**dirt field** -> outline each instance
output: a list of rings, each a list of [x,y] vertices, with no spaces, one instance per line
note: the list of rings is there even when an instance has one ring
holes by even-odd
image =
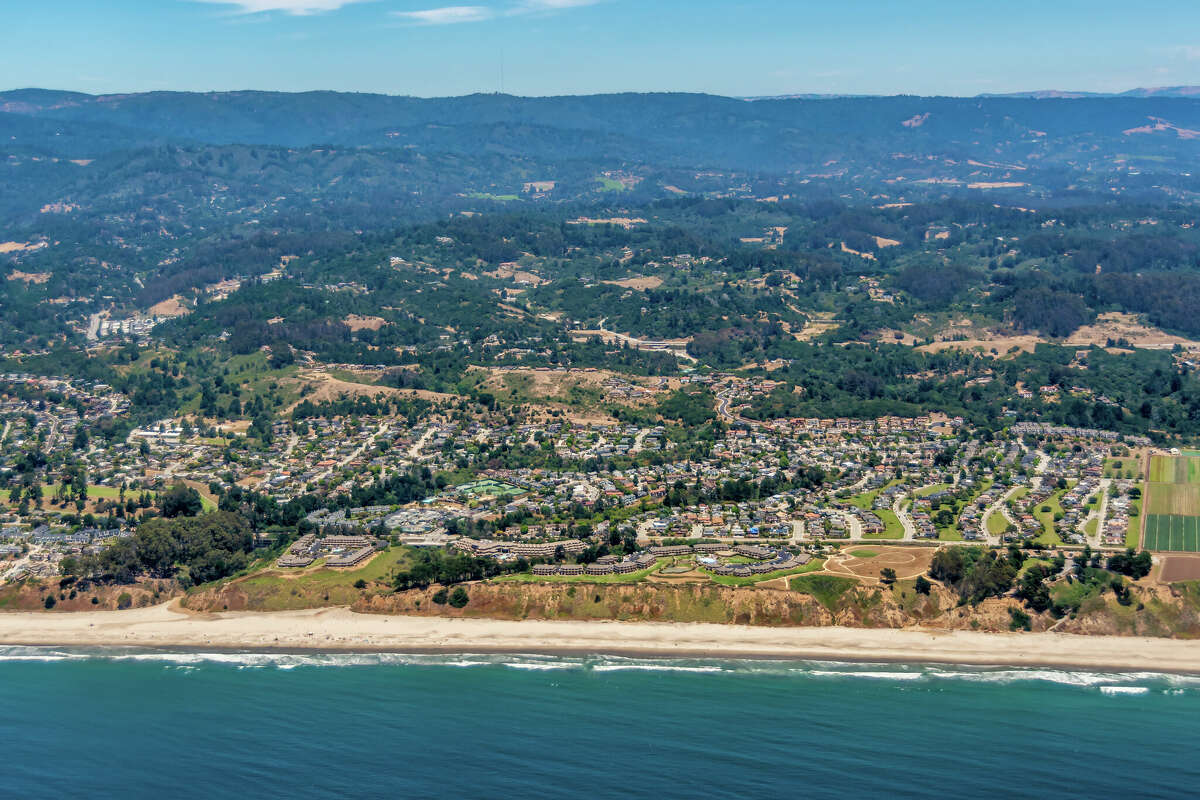
[[[341,380],[319,370],[309,370],[299,374],[294,380],[297,384],[313,386],[315,390],[304,398],[314,403],[335,400],[343,396],[364,396],[373,398],[383,395],[406,397],[417,397],[430,400],[446,400],[455,399],[456,395],[415,389],[405,389]],[[298,400],[283,410],[283,413],[290,413],[300,401]]]
[[[901,245],[900,241],[888,238],[877,236],[874,237],[877,247],[881,249]]]
[[[30,244],[26,242],[6,241],[4,242],[0,242],[0,254],[25,251],[25,250],[30,249]]]
[[[545,282],[545,280],[534,273],[525,270],[515,269],[510,265],[502,265],[493,271],[482,273],[488,276],[500,280],[511,279],[515,281],[529,284],[536,287]]]
[[[177,317],[186,315],[191,313],[191,309],[182,305],[180,296],[176,295],[171,298],[160,302],[152,306],[148,310],[149,314],[160,317]]]
[[[637,277],[629,278],[617,281],[604,281],[604,283],[631,289],[639,290],[654,289],[662,286],[663,282],[661,278],[654,276],[648,277]]]
[[[1200,556],[1177,556],[1173,555],[1165,558],[1159,576],[1160,582],[1165,583],[1200,580]]]
[[[18,280],[23,281],[28,284],[43,284],[47,282],[51,276],[50,272],[42,273],[27,273],[19,271],[14,271],[7,276],[8,280]]]
[[[934,547],[901,547],[880,545],[873,542],[869,545],[857,547],[833,556],[826,563],[824,571],[859,578],[872,578],[877,579],[881,570],[886,567],[894,569],[899,579],[913,578],[926,572],[936,551]],[[854,555],[855,551],[859,552],[868,551],[876,553],[873,557],[862,558]]]
[[[646,224],[647,220],[643,218],[614,217],[601,219],[595,218],[582,217],[573,220],[569,220],[566,224],[587,225],[601,225],[605,224],[614,225],[629,229],[638,224]]]
[[[1177,344],[1187,350],[1196,351],[1200,350],[1200,342],[1195,341],[1172,335],[1152,326],[1143,324],[1137,315],[1119,312],[1108,312],[1100,315],[1094,324],[1081,327],[1069,336],[1064,343],[1069,346],[1105,346],[1110,339],[1114,341],[1125,339],[1134,347],[1145,349],[1171,349]]]
[[[916,348],[926,352],[939,352],[949,349],[958,349],[966,351],[978,350],[990,355],[995,349],[995,355],[1002,356],[1007,354],[1014,348],[1024,352],[1033,352],[1038,344],[1046,341],[1034,335],[994,335],[988,334],[978,338],[970,338],[954,341],[938,341]]]
[[[352,314],[343,319],[343,323],[353,331],[364,330],[378,330],[389,323],[382,318],[373,316],[363,316]]]
[[[874,261],[876,258],[875,254],[855,250],[847,246],[845,242],[841,242],[840,245],[841,252],[849,254],[857,255],[865,259]]]
[[[1026,182],[1004,181],[997,182],[975,182],[967,184],[967,188],[972,189],[984,189],[1007,188],[1019,188],[1027,186]]]

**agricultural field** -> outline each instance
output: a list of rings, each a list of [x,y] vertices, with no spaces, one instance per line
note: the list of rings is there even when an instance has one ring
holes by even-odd
[[[1149,513],[1146,517],[1146,522],[1144,548],[1155,551],[1200,552],[1200,516],[1184,516],[1165,514]]]
[[[1156,483],[1200,484],[1200,458],[1191,456],[1172,456],[1156,455],[1151,457],[1149,481]]]
[[[1191,455],[1173,456],[1154,455],[1151,459],[1143,511],[1145,518],[1143,548],[1153,551],[1200,552],[1200,458]]]

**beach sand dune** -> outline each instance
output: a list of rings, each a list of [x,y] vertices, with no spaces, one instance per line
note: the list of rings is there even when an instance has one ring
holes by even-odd
[[[1039,633],[1007,634],[829,627],[773,628],[697,623],[648,623],[456,619],[359,614],[343,608],[267,613],[188,614],[168,604],[141,609],[68,613],[0,612],[0,644],[77,646],[210,647],[239,650],[288,649],[556,653],[602,653],[659,656],[759,657],[956,663],[984,665],[1059,666],[1200,673],[1200,641]]]

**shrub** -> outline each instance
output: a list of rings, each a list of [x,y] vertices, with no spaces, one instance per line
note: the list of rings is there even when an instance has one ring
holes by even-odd
[[[1008,611],[1010,615],[1010,621],[1009,628],[1013,631],[1020,630],[1031,631],[1031,617],[1026,612],[1019,608],[1015,607],[1010,607]]]
[[[47,595],[44,601],[44,607],[48,610],[54,608],[57,602],[56,598],[52,595]]]
[[[366,580],[361,578],[356,580],[354,584],[354,588],[359,589],[365,589],[367,585]]]
[[[455,608],[463,608],[469,603],[469,596],[463,587],[459,586],[454,589],[449,598],[449,604]]]
[[[117,609],[129,609],[132,605],[132,597],[130,593],[126,592],[122,592],[118,597],[117,602]]]
[[[445,605],[448,601],[449,591],[443,587],[433,594],[432,598],[433,602],[439,605]]]

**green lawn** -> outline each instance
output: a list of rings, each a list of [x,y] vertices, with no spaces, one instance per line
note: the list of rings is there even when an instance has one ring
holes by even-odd
[[[1084,531],[1087,536],[1094,536],[1098,534],[1099,517],[1093,517],[1087,521],[1084,526]]]
[[[501,202],[510,202],[519,200],[518,196],[514,194],[508,194],[500,195],[484,192],[470,192],[467,196],[473,199],[479,199],[496,201]]]
[[[904,529],[902,524],[895,513],[889,509],[880,509],[875,512],[883,522],[885,527],[883,533],[864,534],[862,538],[869,539],[877,539],[896,540],[903,539],[904,533]]]
[[[605,192],[623,192],[627,190],[627,187],[619,181],[605,176],[600,176],[595,179],[600,185],[599,190]]]
[[[1130,478],[1141,477],[1140,460],[1131,456],[1125,457],[1107,457],[1103,469],[1103,476],[1109,478]]]
[[[1140,485],[1142,492],[1142,498],[1130,501],[1130,509],[1129,522],[1126,533],[1125,541],[1126,547],[1138,547],[1140,543],[1141,509],[1147,488],[1144,482]]]
[[[1045,545],[1057,545],[1062,543],[1054,527],[1054,515],[1063,513],[1061,498],[1067,490],[1060,489],[1055,491],[1043,502],[1036,505],[1032,512],[1034,517],[1042,524],[1043,533],[1034,539],[1035,541]],[[1049,506],[1049,511],[1042,511],[1041,508]]]
[[[876,489],[853,496],[846,501],[852,505],[863,510],[871,510],[876,497],[883,491],[899,483],[899,480],[893,479],[884,485]]]
[[[877,551],[865,549],[848,551],[850,555],[859,558],[867,559],[876,557],[879,553]]]
[[[914,497],[925,497],[941,491],[946,490],[951,488],[951,484],[947,483],[939,483],[917,489],[912,493]]]
[[[989,534],[998,536],[1003,534],[1007,529],[1009,523],[1005,516],[998,510],[990,514],[986,520],[986,528]]]

